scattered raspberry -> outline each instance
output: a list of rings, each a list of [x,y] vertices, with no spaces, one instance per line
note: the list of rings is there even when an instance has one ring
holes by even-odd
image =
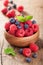
[[[9,1],[7,0],[4,1],[4,6],[8,6]]]
[[[6,7],[4,8],[0,11],[4,14],[8,13],[6,12],[8,11]]]
[[[32,27],[32,28],[34,32],[34,33],[38,31],[39,28],[37,24],[33,24]]]
[[[17,9],[19,12],[23,12],[24,8],[23,6],[19,6]]]
[[[23,37],[25,33],[26,32],[22,29],[18,29],[16,33],[16,36],[19,37]]]
[[[31,51],[36,52],[37,52],[39,48],[35,43],[31,43],[30,46]]]
[[[29,36],[33,35],[33,31],[32,28],[28,28],[30,29],[26,29],[25,32],[25,36]]]
[[[11,34],[15,34],[15,32],[17,29],[16,25],[14,24],[13,24],[10,26],[10,30],[9,30]]]
[[[27,48],[24,48],[23,51],[23,55],[27,57],[30,57],[31,53],[31,49]]]
[[[5,25],[5,29],[8,31],[10,27],[11,23],[9,22],[8,21]]]
[[[9,10],[6,15],[6,16],[10,18],[15,16],[15,12],[13,8],[12,10]]]
[[[32,26],[32,22],[33,21],[29,20],[25,22],[31,27]]]

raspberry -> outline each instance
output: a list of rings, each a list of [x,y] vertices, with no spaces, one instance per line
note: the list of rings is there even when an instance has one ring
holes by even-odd
[[[10,27],[11,23],[9,22],[8,21],[5,25],[5,29],[8,31]]]
[[[30,29],[26,29],[25,32],[25,36],[29,36],[33,35],[33,31],[32,28],[28,28]]]
[[[24,48],[23,51],[23,55],[27,57],[30,57],[31,53],[31,49],[29,48]]]
[[[15,34],[15,32],[17,29],[16,25],[14,24],[11,25],[9,30],[11,34]]]
[[[39,48],[35,43],[31,43],[30,46],[31,51],[36,52],[37,52]]]
[[[19,12],[23,12],[24,8],[23,6],[19,6],[17,9]]]
[[[25,22],[28,24],[31,28],[32,24],[32,21],[29,20]]]
[[[9,1],[7,0],[4,1],[4,6],[8,6]]]
[[[13,8],[12,10],[9,10],[6,15],[6,16],[10,18],[15,16],[15,12]]]
[[[25,33],[26,32],[22,29],[18,29],[16,33],[16,36],[19,37],[23,37]]]
[[[6,14],[8,10],[7,10],[6,6],[5,8],[3,8],[1,12],[4,14]]]
[[[24,30],[24,24],[20,22],[20,24]]]
[[[39,28],[37,24],[33,24],[32,27],[34,33],[38,31]]]

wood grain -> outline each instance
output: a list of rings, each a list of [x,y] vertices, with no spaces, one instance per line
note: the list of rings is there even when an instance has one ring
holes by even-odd
[[[39,39],[37,43],[39,45],[40,49],[37,54],[38,54],[38,57],[35,59],[32,58],[32,62],[30,63],[25,62],[25,57],[19,54],[18,51],[19,48],[13,47],[15,49],[16,53],[17,53],[16,57],[9,56],[5,54],[4,53],[4,49],[9,46],[10,47],[11,47],[13,46],[9,45],[9,44],[4,38],[4,34],[3,35],[4,31],[4,25],[6,21],[7,23],[8,19],[8,18],[4,16],[1,12],[1,9],[4,7],[2,3],[3,3],[4,0],[0,0],[0,65],[2,65],[1,62],[1,49],[3,41],[3,39],[4,39],[4,43],[2,53],[3,65],[43,65],[43,0],[24,0],[26,1],[22,0],[18,0],[20,1],[16,0],[13,2],[17,3],[18,7],[19,5],[23,5],[25,7],[25,11],[28,12],[28,13],[33,15],[35,20],[36,20],[39,25],[40,29],[40,35]]]

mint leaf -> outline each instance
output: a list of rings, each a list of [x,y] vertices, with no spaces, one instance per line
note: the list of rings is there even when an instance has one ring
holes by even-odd
[[[25,22],[25,18],[22,16],[18,16],[16,17],[19,22]]]
[[[25,18],[26,22],[28,20],[30,20],[34,17],[32,16],[26,16]]]
[[[15,56],[17,54],[15,53],[13,48],[6,48],[4,51],[4,53],[10,55]]]

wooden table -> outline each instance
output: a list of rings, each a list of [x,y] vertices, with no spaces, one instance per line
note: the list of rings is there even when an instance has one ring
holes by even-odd
[[[20,1],[16,0],[15,1],[16,4],[17,2],[17,5],[21,5],[21,4],[25,7],[25,11],[33,15],[34,16],[34,20],[35,18],[36,20],[39,25],[40,29],[40,34],[39,39],[37,43],[39,45],[40,49],[37,54],[38,54],[38,57],[35,59],[32,58],[32,62],[30,63],[25,62],[25,57],[19,54],[18,51],[19,48],[15,48],[14,46],[14,48],[17,54],[16,57],[14,57],[4,54],[4,49],[8,47],[8,46],[11,47],[13,46],[9,45],[9,44],[4,37],[4,25],[6,21],[7,23],[8,19],[8,18],[4,16],[1,12],[2,7],[3,9],[3,3],[2,5],[3,1],[4,0],[0,0],[0,65],[43,65],[43,1],[41,0],[42,1],[38,0],[39,1],[35,0],[29,0],[23,1],[25,0],[18,0]]]

